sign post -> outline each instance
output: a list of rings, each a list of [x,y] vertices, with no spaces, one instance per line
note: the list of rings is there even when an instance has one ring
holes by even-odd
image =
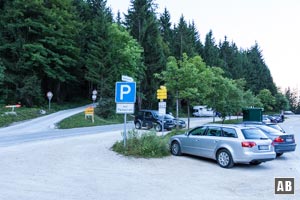
[[[163,129],[164,131],[164,120],[166,112],[166,102],[162,101],[165,99],[167,99],[167,88],[164,86],[160,86],[160,89],[157,90],[157,99],[161,100],[160,101],[158,105],[159,109],[159,114],[162,114],[163,117],[162,122],[162,135],[164,134]]]
[[[124,136],[123,134],[124,147],[126,147],[127,131],[126,133],[127,114],[130,113],[134,113],[134,104],[136,100],[136,83],[135,81],[134,83],[132,78],[127,76],[122,76],[122,81],[125,81],[123,82],[116,82],[115,91],[115,95],[116,109],[116,113],[124,114]]]
[[[53,96],[53,94],[50,90],[48,93],[47,91],[47,95],[49,103],[49,112],[50,110],[51,106],[50,103],[51,105],[51,100]]]
[[[97,97],[97,90],[94,89],[92,92],[93,108],[94,106],[95,108],[95,101]]]

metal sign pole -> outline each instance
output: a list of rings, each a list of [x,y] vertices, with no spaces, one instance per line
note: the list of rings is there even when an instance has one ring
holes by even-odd
[[[126,125],[127,121],[126,123],[127,113],[125,113],[124,116],[124,137],[123,135],[124,143],[124,148],[126,148],[126,142],[127,136],[126,129]]]

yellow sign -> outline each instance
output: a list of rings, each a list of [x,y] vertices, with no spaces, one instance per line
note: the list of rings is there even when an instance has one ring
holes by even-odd
[[[160,86],[160,89],[157,90],[157,99],[161,100],[166,99],[167,99],[167,90],[165,86]]]
[[[94,108],[93,107],[89,107],[85,109],[85,119],[88,119],[86,118],[91,117],[92,119],[93,124],[94,122]]]

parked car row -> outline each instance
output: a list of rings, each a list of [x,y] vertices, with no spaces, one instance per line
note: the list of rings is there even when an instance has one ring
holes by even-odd
[[[272,115],[263,115],[263,122],[270,123],[268,122],[275,123],[280,123],[284,122],[284,115],[276,114]]]
[[[219,165],[224,168],[231,168],[237,163],[244,163],[253,165],[257,165],[267,161],[272,160],[286,152],[295,151],[296,145],[294,135],[284,133],[264,124],[248,124],[233,124],[229,125],[219,124],[209,124],[197,127],[181,135],[176,135],[171,137],[169,142],[171,154],[178,156],[182,154],[189,154],[208,158],[216,160]]]
[[[136,130],[137,129],[145,128],[148,129],[154,128],[158,132],[164,130],[162,129],[170,130],[177,127],[180,128],[185,128],[186,124],[184,120],[178,119],[174,117],[170,114],[166,114],[164,115],[160,114],[157,110],[140,110],[135,117],[134,122]]]
[[[255,123],[243,122],[242,124],[249,127],[249,126],[258,128],[259,129],[271,139],[273,143],[275,152],[277,157],[281,156],[284,153],[288,152],[295,151],[296,147],[295,139],[293,134],[287,134],[278,124],[272,123],[263,124]]]

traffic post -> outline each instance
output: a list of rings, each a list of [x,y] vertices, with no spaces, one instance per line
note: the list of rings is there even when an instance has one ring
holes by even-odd
[[[51,105],[50,107],[52,96],[53,98],[53,94],[50,90],[48,93],[47,91],[47,96],[49,103],[49,112],[51,107]]]
[[[115,89],[115,95],[116,109],[116,113],[123,114],[124,114],[124,136],[123,134],[124,147],[126,147],[126,141],[127,137],[126,128],[127,118],[127,114],[133,114],[134,112],[134,104],[136,100],[136,83],[135,81],[134,83],[132,78],[127,76],[122,76],[122,81],[125,81],[123,82],[116,82]]]
[[[167,99],[167,88],[164,86],[160,86],[160,89],[157,90],[157,99],[161,100],[160,101],[158,105],[159,110],[159,114],[163,115],[162,126],[162,136],[164,133],[163,134],[164,126],[164,119],[166,112],[166,102],[162,101],[165,99]]]

